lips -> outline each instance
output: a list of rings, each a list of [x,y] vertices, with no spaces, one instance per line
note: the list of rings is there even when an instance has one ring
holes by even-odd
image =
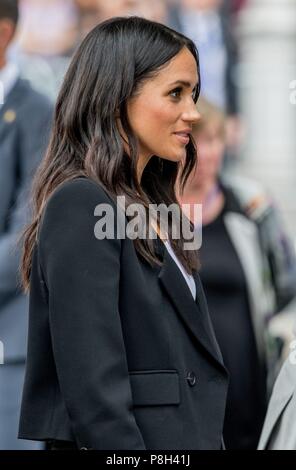
[[[190,131],[178,131],[180,132],[175,132],[174,134],[182,144],[188,144],[190,140],[189,135]]]

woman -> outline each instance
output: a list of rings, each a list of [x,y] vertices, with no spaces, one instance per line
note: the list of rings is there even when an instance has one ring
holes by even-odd
[[[175,218],[171,217],[166,233],[153,223],[156,240],[146,235],[151,227],[147,224],[145,237],[119,237],[121,216],[116,203],[116,196],[124,196],[129,208],[136,202],[147,211],[150,203],[178,204],[174,189],[180,161],[185,159],[183,181],[196,163],[195,148],[189,132],[199,117],[195,104],[199,93],[199,71],[197,51],[189,39],[160,24],[136,17],[111,19],[99,25],[89,33],[74,56],[58,98],[52,135],[47,154],[35,180],[34,191],[35,211],[33,220],[25,233],[23,264],[24,287],[30,288],[30,317],[27,366],[21,413],[19,438],[52,441],[48,448],[111,449],[221,449],[222,433],[228,378],[212,329],[198,273],[197,251],[183,249],[183,238],[172,239]],[[116,219],[114,224],[107,223],[107,236],[103,238],[97,216],[102,208]],[[127,213],[124,224],[131,223]]]
[[[277,222],[277,214],[264,192],[252,181],[236,177],[221,178],[220,171],[225,148],[225,121],[223,113],[215,106],[205,100],[201,99],[197,105],[202,117],[193,129],[193,134],[198,146],[199,163],[197,171],[193,170],[186,184],[185,189],[180,201],[187,204],[200,203],[203,207],[203,228],[202,233],[203,243],[200,251],[201,269],[200,274],[204,287],[215,332],[230,378],[224,429],[225,445],[227,449],[256,449],[266,410],[267,391],[266,386],[267,361],[265,344],[266,328],[266,320],[285,306],[295,296],[295,257],[286,237],[282,230],[282,225]]]

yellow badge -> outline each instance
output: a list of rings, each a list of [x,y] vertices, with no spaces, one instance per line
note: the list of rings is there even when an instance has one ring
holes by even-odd
[[[10,109],[11,110],[7,110],[4,114],[3,118],[5,122],[10,123],[14,122],[16,118],[16,112],[14,110]]]

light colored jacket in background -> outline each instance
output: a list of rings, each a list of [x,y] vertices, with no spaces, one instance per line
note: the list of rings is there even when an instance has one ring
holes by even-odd
[[[275,314],[280,313],[296,296],[296,260],[294,247],[283,229],[283,225],[277,209],[259,183],[246,178],[234,176],[228,177],[224,176],[221,182],[228,203],[228,209],[224,216],[225,225],[231,240],[239,257],[246,279],[248,296],[259,358],[264,363],[267,359],[269,377],[268,378],[268,389],[270,393],[279,369],[279,365],[277,347],[267,329],[268,322]]]
[[[296,450],[296,370],[295,349],[286,360],[276,381],[269,404],[268,409],[258,447],[258,450]]]

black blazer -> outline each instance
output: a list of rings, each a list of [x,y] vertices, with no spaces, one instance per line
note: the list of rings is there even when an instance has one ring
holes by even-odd
[[[38,440],[53,439],[74,441],[77,446],[102,450],[117,449],[220,449],[228,382],[228,377],[211,325],[199,276],[195,275],[197,298],[195,302],[181,272],[159,238],[156,243],[158,253],[163,255],[164,265],[151,267],[136,251],[132,239],[96,239],[93,228],[98,220],[94,215],[94,208],[100,203],[111,204],[116,212],[116,205],[100,186],[88,179],[78,178],[59,187],[49,199],[43,218],[34,252],[31,279],[28,352],[20,421],[19,438]]]

